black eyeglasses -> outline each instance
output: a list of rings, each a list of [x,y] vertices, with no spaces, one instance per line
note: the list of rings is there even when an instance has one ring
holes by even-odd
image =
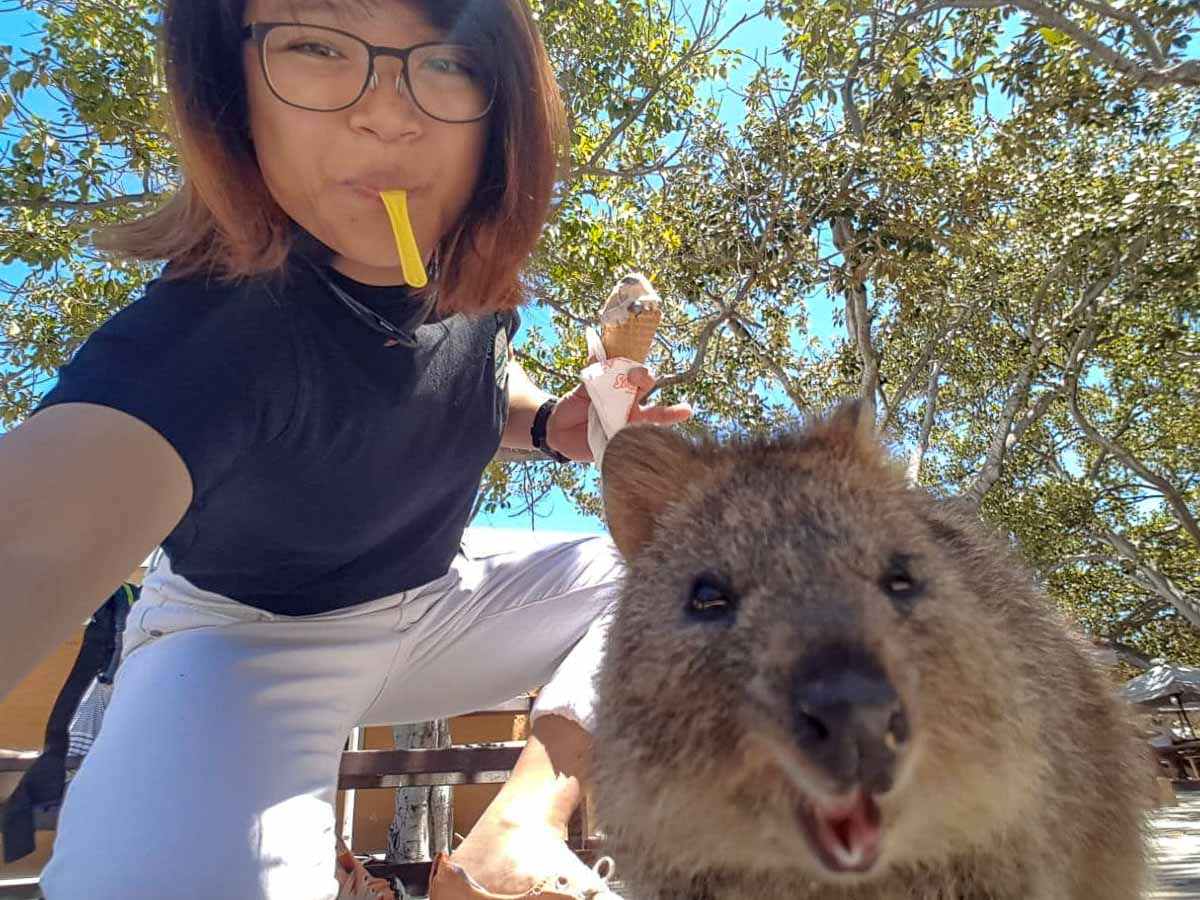
[[[393,57],[401,60],[401,73],[394,84],[398,92],[402,78],[415,105],[430,118],[449,123],[466,123],[480,120],[493,108],[497,80],[478,49],[470,45],[432,41],[402,48],[371,45],[354,34],[337,29],[294,22],[255,22],[245,27],[242,38],[256,42],[263,75],[274,96],[290,106],[312,111],[333,112],[352,107],[369,88],[379,84],[375,62],[378,57]]]

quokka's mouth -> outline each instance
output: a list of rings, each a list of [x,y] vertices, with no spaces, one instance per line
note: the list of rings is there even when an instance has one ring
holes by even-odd
[[[869,872],[878,861],[882,842],[881,814],[878,804],[870,795],[858,788],[847,799],[819,804],[806,800],[800,802],[797,812],[799,821],[813,851],[822,864],[832,872],[841,874]]]

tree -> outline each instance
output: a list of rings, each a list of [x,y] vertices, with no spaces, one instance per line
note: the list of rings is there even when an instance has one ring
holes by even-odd
[[[863,393],[884,402],[885,422],[898,426],[913,444],[913,476],[919,476],[931,439],[943,452],[924,480],[944,492],[959,492],[1021,538],[1026,555],[1057,571],[1049,586],[1062,601],[1082,584],[1063,582],[1068,570],[1087,578],[1101,565],[1117,563],[1105,583],[1132,597],[1130,610],[1113,609],[1095,633],[1112,643],[1131,634],[1148,643],[1165,622],[1174,627],[1170,650],[1195,657],[1196,601],[1177,565],[1174,579],[1121,531],[1124,526],[1152,535],[1168,511],[1186,535],[1193,524],[1196,420],[1178,408],[1195,389],[1179,360],[1195,342],[1196,95],[1119,68],[1115,75],[1073,70],[1070,77],[1046,63],[1031,75],[1032,35],[1054,44],[1054,36],[1030,22],[1005,53],[998,52],[1000,19],[989,14],[936,15],[934,6],[905,11],[874,3],[853,9],[808,4],[789,6],[796,48],[814,79],[808,90],[830,92],[830,106],[840,105],[848,139],[878,145],[877,160],[911,159],[914,169],[939,172],[941,222],[929,220],[916,232],[938,248],[915,265],[897,266],[883,237],[909,227],[895,202],[880,222],[880,198],[924,196],[878,164],[859,206],[835,222],[834,239],[851,280],[841,286]],[[1053,533],[1039,533],[1014,515],[1021,493],[1039,484],[1062,484],[1079,466],[1110,481],[1095,491],[1082,567],[1061,567]],[[1171,458],[1146,462],[1093,426],[1079,409],[1082,380],[1087,401],[1114,408],[1119,427],[1142,426],[1141,439]],[[990,77],[1026,101],[1002,119],[962,102],[968,91],[984,94]],[[1111,477],[1119,464],[1144,492],[1121,510],[1113,507]],[[933,117],[956,106],[969,131],[950,132]],[[926,385],[924,408],[903,408],[911,389]],[[1137,370],[1110,350],[1137,348]],[[1163,19],[1163,43],[1180,38]],[[905,362],[893,377],[888,359]]]
[[[542,247],[529,272],[532,294],[550,313],[550,327],[527,326],[518,347],[521,361],[550,391],[569,389],[586,357],[583,333],[615,279],[632,267],[648,273],[669,305],[652,357],[663,401],[690,399],[699,411],[692,428],[769,432],[852,394],[873,403],[881,429],[908,458],[910,477],[936,493],[964,499],[1012,537],[1054,598],[1099,641],[1138,666],[1159,655],[1198,663],[1197,394],[1200,189],[1200,97],[1186,43],[1196,28],[1193,4],[1013,1],[902,3],[886,0],[774,0],[764,5],[779,46],[749,47],[746,16],[717,2],[540,0],[533,3],[569,105],[573,147]],[[133,295],[148,272],[93,258],[79,238],[91,224],[126,215],[170,187],[174,163],[155,119],[156,77],[148,64],[149,4],[57,0],[39,5],[47,49],[28,58],[5,52],[0,95],[13,97],[0,210],[10,256],[32,269],[1,312],[9,357],[0,408],[10,424],[26,414],[43,380],[90,329]],[[557,486],[585,511],[600,513],[594,473],[585,468],[503,463],[489,469],[479,506],[537,516],[542,497]],[[24,98],[41,89],[63,97],[58,117],[36,116]],[[103,78],[91,77],[98,53],[109,61]]]
[[[152,12],[155,4],[147,0],[26,0],[8,4],[8,11],[37,9],[40,45],[26,53],[0,45],[0,113],[6,145],[0,164],[0,260],[24,270],[18,282],[0,284],[6,300],[0,307],[0,424],[13,425],[28,413],[52,373],[99,323],[130,301],[149,275],[149,269],[102,259],[89,250],[85,235],[96,225],[130,215],[162,194],[173,176],[174,159],[162,130],[158,107],[160,90],[153,63]]]

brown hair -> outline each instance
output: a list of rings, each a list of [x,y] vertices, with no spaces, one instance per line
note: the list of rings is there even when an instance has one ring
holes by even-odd
[[[95,235],[97,247],[131,258],[168,261],[167,279],[206,273],[230,280],[279,272],[290,252],[299,229],[269,194],[250,143],[241,49],[245,0],[166,0],[162,21],[161,47],[183,180],[181,188],[157,210],[135,221],[106,227]],[[438,307],[444,312],[479,312],[513,308],[525,299],[519,275],[540,236],[548,211],[565,134],[563,105],[544,48],[524,0],[416,0],[430,20],[457,40],[479,45],[494,68],[498,84],[477,191],[458,225],[439,244],[436,277],[430,281],[439,291]]]

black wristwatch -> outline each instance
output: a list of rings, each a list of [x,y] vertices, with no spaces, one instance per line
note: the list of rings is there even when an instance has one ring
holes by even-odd
[[[550,398],[541,405],[535,415],[530,431],[533,447],[540,451],[550,459],[559,463],[570,462],[569,458],[551,448],[546,439],[547,424],[550,416],[559,401],[555,398]]]

